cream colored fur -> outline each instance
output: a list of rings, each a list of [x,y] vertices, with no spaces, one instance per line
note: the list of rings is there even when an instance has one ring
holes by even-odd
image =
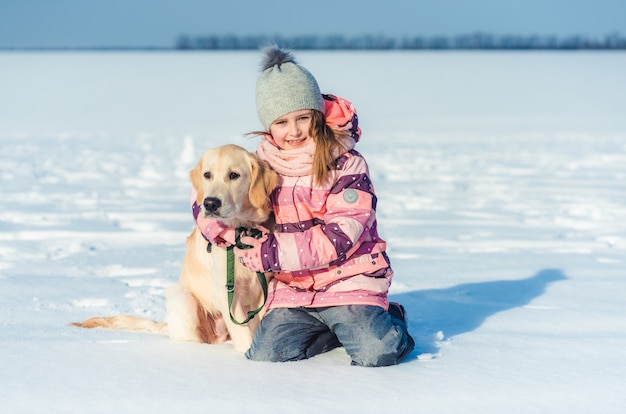
[[[213,245],[209,254],[206,241],[196,227],[187,240],[187,247],[178,284],[169,288],[166,296],[167,324],[127,315],[92,318],[74,325],[86,328],[99,327],[166,334],[175,340],[211,343],[221,343],[231,339],[236,350],[243,352],[247,350],[264,312],[260,313],[245,325],[236,325],[230,320],[226,288],[226,249]],[[277,184],[277,176],[255,155],[238,146],[226,145],[205,151],[194,169],[190,173],[191,182],[198,195],[197,202],[203,207],[200,214],[218,219],[229,226],[253,227],[268,221],[271,206],[268,196]],[[236,320],[243,321],[249,311],[258,308],[263,300],[263,293],[255,272],[250,272],[235,260],[235,292],[231,311]],[[203,205],[206,198],[220,199],[221,206],[214,211],[207,211]]]

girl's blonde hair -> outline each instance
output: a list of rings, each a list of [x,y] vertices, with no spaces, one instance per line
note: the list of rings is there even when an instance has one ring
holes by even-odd
[[[324,184],[330,177],[330,172],[335,169],[335,161],[338,156],[346,151],[348,147],[345,143],[346,139],[352,139],[349,133],[332,129],[326,123],[325,115],[317,110],[312,110],[312,116],[311,125],[309,133],[314,140],[316,147],[313,162],[312,171],[315,184],[320,185]]]

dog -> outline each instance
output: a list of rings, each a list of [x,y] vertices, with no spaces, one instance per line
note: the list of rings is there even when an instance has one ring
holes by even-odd
[[[229,305],[226,287],[227,259],[226,248],[209,244],[196,226],[187,239],[186,249],[178,284],[167,289],[166,306],[167,322],[159,322],[128,315],[97,317],[73,324],[85,328],[105,328],[166,334],[174,340],[200,342],[212,344],[225,342],[231,338],[235,350],[245,352],[251,345],[253,336],[263,315],[264,310],[244,325],[233,323],[230,314],[237,321],[244,321],[249,312],[262,306],[264,298],[262,287],[256,273],[246,269],[235,259],[235,289],[231,309]],[[260,226],[272,228],[270,194],[277,185],[278,177],[259,157],[236,145],[229,144],[205,151],[189,176],[196,195],[195,204],[201,208],[199,214],[216,219],[228,226],[252,228]],[[267,282],[272,274],[265,274]]]

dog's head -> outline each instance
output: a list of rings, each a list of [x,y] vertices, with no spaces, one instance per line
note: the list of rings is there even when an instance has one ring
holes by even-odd
[[[269,196],[276,186],[278,181],[277,173],[269,169],[267,165],[254,154],[239,146],[230,144],[208,150],[203,154],[195,168],[189,173],[192,184],[197,192],[197,202],[201,209],[201,215],[218,219],[227,225],[238,227],[243,226],[249,227],[266,221],[271,211],[271,204]]]

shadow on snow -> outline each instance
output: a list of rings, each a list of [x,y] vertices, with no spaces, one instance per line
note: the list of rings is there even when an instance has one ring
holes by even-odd
[[[416,342],[416,348],[409,359],[414,359],[418,354],[427,353],[436,354],[439,349],[438,345],[439,339],[437,333],[441,331],[448,338],[474,330],[481,326],[487,318],[500,312],[526,305],[536,298],[542,295],[551,283],[567,279],[561,271],[556,269],[545,269],[526,279],[469,283],[443,289],[434,289],[409,292],[390,296],[390,300],[401,303],[406,308],[410,332]]]

